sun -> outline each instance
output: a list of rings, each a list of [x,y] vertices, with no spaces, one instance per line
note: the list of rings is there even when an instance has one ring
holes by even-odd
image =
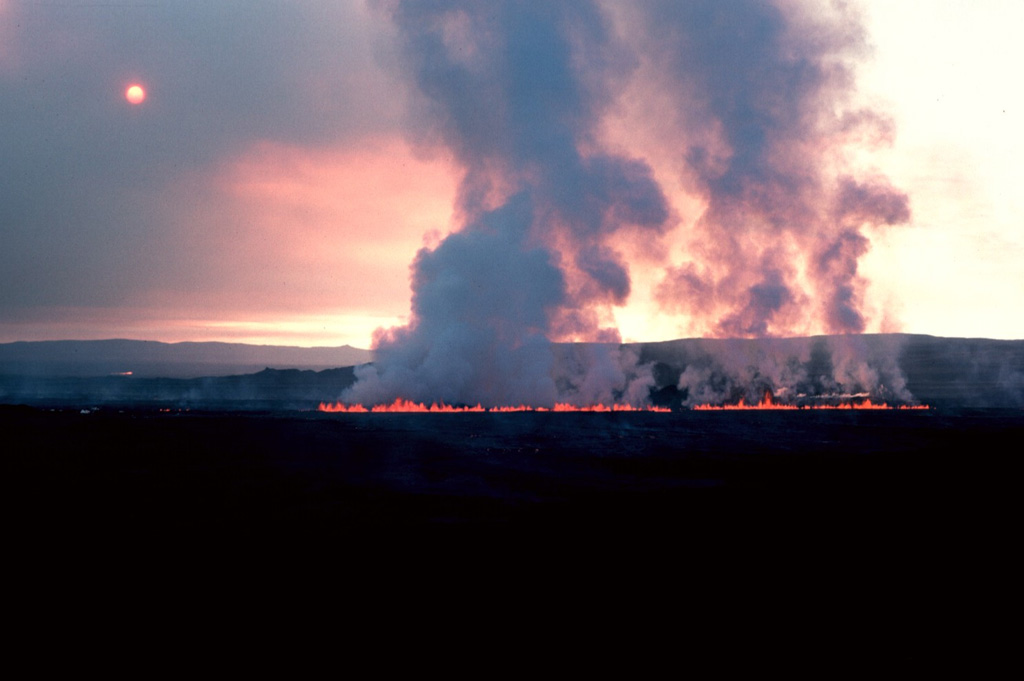
[[[146,97],[146,92],[142,86],[137,84],[132,84],[125,90],[125,97],[128,102],[134,105],[142,103]]]

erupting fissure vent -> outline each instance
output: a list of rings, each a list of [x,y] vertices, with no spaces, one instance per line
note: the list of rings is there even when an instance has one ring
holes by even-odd
[[[568,356],[552,342],[621,343],[615,309],[631,303],[634,270],[641,266],[650,303],[698,335],[722,338],[767,338],[821,333],[851,335],[867,330],[867,281],[858,268],[875,232],[910,222],[910,198],[883,175],[860,167],[863,152],[888,145],[893,133],[888,117],[864,107],[856,92],[855,67],[867,47],[857,14],[848,4],[759,0],[620,3],[594,2],[423,2],[396,0],[386,3],[401,63],[411,76],[417,143],[438,147],[462,170],[451,232],[418,252],[411,266],[411,305],[407,324],[375,334],[373,363],[355,368],[355,382],[339,397],[346,403],[394,405],[397,398],[449,404],[641,404],[654,384],[653,365],[628,352],[590,346]],[[688,390],[684,407],[736,400],[711,380],[714,366],[687,365],[677,389]]]
[[[931,408],[927,405],[890,405],[886,402],[873,403],[869,397],[861,401],[843,401],[832,404],[806,404],[802,405],[781,403],[775,401],[769,390],[758,404],[747,404],[742,397],[737,404],[726,404],[720,405],[702,404],[691,407],[696,411],[722,411],[745,410],[927,410]]]
[[[455,406],[437,402],[428,405],[398,398],[393,403],[375,405],[368,408],[361,404],[347,405],[341,402],[330,403],[320,402],[318,411],[330,413],[499,413],[522,412],[642,412],[671,413],[671,408],[658,406],[637,407],[624,404],[599,404],[580,406],[564,403],[556,403],[552,408],[523,405],[488,407],[478,404],[474,406]],[[929,405],[890,405],[884,402],[875,404],[869,398],[856,402],[843,402],[832,404],[799,405],[776,402],[770,392],[766,392],[764,398],[756,404],[748,404],[741,398],[738,403],[717,405],[707,404],[696,405],[690,408],[695,411],[734,411],[757,410],[793,411],[806,410],[930,410]]]
[[[398,398],[393,403],[376,405],[368,408],[360,404],[347,405],[341,402],[331,403],[320,402],[318,410],[323,412],[338,413],[467,413],[544,412],[650,412],[667,413],[671,411],[669,408],[656,406],[638,407],[622,404],[605,405],[601,404],[580,406],[564,403],[557,403],[551,408],[522,405],[514,406],[502,406],[486,408],[479,404],[472,406],[454,406],[441,403],[424,404]]]

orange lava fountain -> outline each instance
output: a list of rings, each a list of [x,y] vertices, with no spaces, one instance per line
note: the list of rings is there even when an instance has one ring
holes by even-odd
[[[770,392],[766,392],[764,398],[755,405],[749,405],[741,398],[736,405],[714,405],[708,404],[696,405],[692,409],[698,411],[764,410],[927,410],[931,408],[927,405],[905,405],[891,406],[884,402],[879,404],[873,403],[870,399],[866,399],[862,402],[851,402],[832,405],[823,404],[819,405],[807,405],[801,406],[778,403],[774,401]]]
[[[637,407],[619,404],[578,406],[565,403],[556,403],[553,408],[527,406],[523,405],[486,408],[479,404],[470,407],[433,403],[428,405],[398,398],[390,404],[378,405],[368,408],[359,404],[347,405],[340,402],[319,404],[318,410],[322,412],[337,413],[379,413],[383,412],[400,413],[474,413],[541,412],[553,411],[558,412],[647,412],[668,413],[671,409],[664,407]]]
[[[766,392],[764,397],[760,402],[755,405],[748,405],[742,397],[736,405],[714,405],[706,404],[693,406],[693,410],[700,411],[741,410],[795,410],[799,408],[794,405],[787,405],[774,402],[770,393]]]
[[[567,403],[556,403],[553,408],[523,405],[486,408],[479,404],[472,406],[454,406],[443,403],[425,404],[399,398],[392,403],[376,405],[368,408],[360,404],[347,405],[340,402],[331,403],[321,402],[318,407],[318,411],[330,413],[501,413],[524,412],[637,412],[671,413],[671,408],[654,406],[637,407],[623,404],[578,406]],[[693,411],[737,411],[760,410],[785,411],[820,410],[929,410],[929,405],[903,405],[891,406],[886,403],[875,404],[869,398],[861,402],[850,402],[832,405],[826,404],[801,406],[776,402],[769,391],[758,404],[748,404],[741,398],[737,404],[715,405],[703,404],[692,407]]]

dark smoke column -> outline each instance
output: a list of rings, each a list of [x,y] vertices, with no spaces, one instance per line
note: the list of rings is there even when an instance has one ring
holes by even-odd
[[[666,1],[641,3],[631,15],[662,89],[677,102],[676,143],[687,168],[687,183],[707,203],[691,240],[702,248],[668,272],[657,293],[665,308],[703,320],[706,330],[722,337],[862,332],[865,325],[860,301],[864,282],[857,272],[857,261],[870,247],[863,229],[909,222],[908,198],[883,177],[855,178],[848,173],[850,149],[886,143],[891,135],[887,121],[870,111],[850,109],[854,62],[866,52],[858,18],[840,5],[749,0]]]
[[[548,406],[560,395],[552,376],[551,336],[582,335],[597,339],[618,338],[614,330],[600,328],[598,308],[624,302],[630,291],[630,274],[610,238],[625,224],[660,232],[668,216],[667,204],[646,163],[601,152],[593,139],[595,126],[612,96],[609,84],[628,72],[628,56],[609,34],[605,19],[592,2],[408,2],[387,4],[399,34],[406,62],[421,95],[416,112],[420,142],[446,146],[466,170],[457,200],[463,226],[433,250],[421,250],[412,266],[412,317],[408,326],[377,334],[374,365],[359,370],[357,383],[343,398],[372,404],[398,398],[490,405],[525,403]]]

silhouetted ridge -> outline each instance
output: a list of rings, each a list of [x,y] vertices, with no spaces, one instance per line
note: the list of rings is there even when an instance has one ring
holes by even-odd
[[[618,388],[606,396],[605,402],[653,404],[678,408],[710,403],[758,402],[767,391],[778,401],[813,405],[816,400],[842,400],[854,395],[892,403],[961,407],[1024,407],[1024,341],[951,338],[904,334],[870,334],[864,335],[763,339],[688,339],[651,343],[616,344],[610,343],[552,344],[552,383],[582,403],[601,401],[587,381],[596,366],[610,376],[618,371]],[[314,409],[321,402],[336,402],[355,381],[357,366],[321,370],[264,368],[253,373],[192,378],[128,376],[34,375],[0,372],[0,403],[96,405],[144,404],[186,408],[277,409]]]

